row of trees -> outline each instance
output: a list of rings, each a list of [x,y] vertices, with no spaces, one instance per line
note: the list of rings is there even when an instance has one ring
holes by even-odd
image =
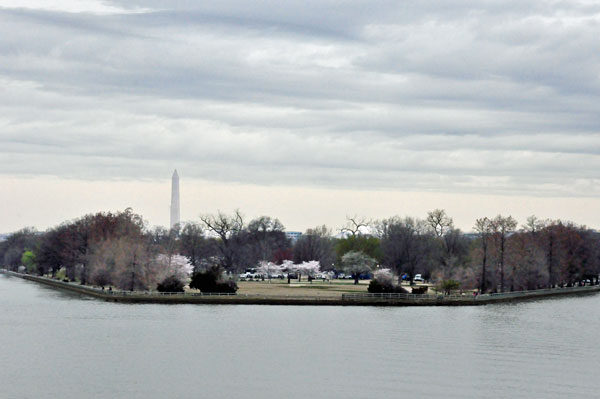
[[[168,276],[173,275],[180,279],[185,277],[190,266],[186,258],[173,254],[164,256],[164,249],[146,229],[142,218],[129,209],[116,213],[99,213],[83,217],[40,233],[32,229],[24,229],[10,235],[4,242],[0,243],[0,255],[5,267],[16,271],[22,264],[29,273],[42,275],[51,274],[55,276],[60,273],[62,278],[73,281],[78,280],[83,284],[92,283],[102,286],[113,285],[121,289],[134,290],[144,290],[155,287]]]
[[[532,215],[519,231],[515,231],[518,223],[511,217],[498,216],[492,219],[486,218],[477,219],[475,227],[479,237],[476,254],[481,263],[480,276],[477,282],[481,291],[496,290],[500,291],[530,289],[561,286],[571,286],[584,283],[588,280],[597,285],[600,271],[600,234],[584,227],[555,220],[541,220]]]
[[[101,285],[113,285],[123,289],[155,289],[168,277],[184,283],[192,275],[209,271],[213,274],[234,276],[248,268],[288,265],[318,265],[321,271],[345,271],[353,274],[356,283],[362,273],[388,269],[399,279],[412,280],[417,273],[446,287],[459,285],[464,289],[477,288],[483,292],[530,289],[563,285],[571,286],[589,280],[597,284],[600,271],[600,234],[581,226],[554,220],[540,220],[531,216],[521,228],[511,215],[477,219],[474,226],[475,233],[465,234],[455,227],[452,219],[442,209],[429,212],[426,218],[396,217],[375,221],[348,217],[347,225],[340,229],[341,235],[335,238],[331,229],[321,226],[308,230],[293,243],[286,238],[284,227],[277,219],[265,216],[246,222],[239,210],[230,215],[222,213],[201,216],[200,223],[188,223],[169,230],[162,228],[148,229],[142,218],[129,209],[119,213],[96,213],[61,225],[42,233],[27,228],[16,232],[0,243],[0,261],[9,269],[16,270],[23,265],[30,273],[54,275],[62,270],[68,279]]]
[[[478,288],[482,292],[525,290],[590,283],[597,284],[600,271],[600,234],[583,226],[557,220],[541,220],[534,216],[529,217],[524,225],[519,228],[518,223],[513,217],[499,215],[492,218],[485,217],[476,220],[474,227],[475,234],[464,234],[454,226],[453,221],[443,210],[433,210],[425,219],[405,218],[392,218],[372,223],[361,223],[351,220],[352,225],[362,224],[371,228],[372,236],[379,240],[378,252],[372,253],[382,267],[388,268],[411,281],[416,273],[420,273],[427,279],[432,279],[442,287]],[[353,240],[360,235],[352,235]]]
[[[48,274],[83,284],[93,284],[101,286],[112,286],[126,290],[144,290],[175,286],[172,281],[194,284],[194,275],[204,273],[218,285],[225,280],[223,272],[232,272],[248,267],[255,267],[259,260],[275,258],[284,259],[291,250],[282,225],[278,220],[267,217],[258,218],[245,225],[239,212],[232,217],[221,214],[203,218],[203,224],[191,223],[168,230],[161,227],[148,229],[141,216],[128,209],[122,212],[87,215],[43,232],[28,228],[10,234],[6,240],[0,243],[0,263],[10,270],[16,271],[23,267],[30,273],[42,275]]]

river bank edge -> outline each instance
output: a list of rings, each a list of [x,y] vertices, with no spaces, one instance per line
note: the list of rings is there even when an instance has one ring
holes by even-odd
[[[104,290],[72,283],[68,283],[48,278],[13,272],[0,269],[0,273],[45,285],[56,289],[68,291],[92,297],[110,302],[163,304],[221,304],[244,305],[297,305],[320,306],[479,306],[497,303],[516,302],[548,297],[582,295],[587,295],[600,292],[600,286],[589,286],[535,290],[516,293],[492,294],[481,295],[477,297],[463,296],[421,296],[417,295],[401,298],[382,295],[362,294],[343,295],[339,298],[335,298],[320,296],[279,296],[235,294],[231,295],[217,294],[169,294],[153,292],[129,292]]]

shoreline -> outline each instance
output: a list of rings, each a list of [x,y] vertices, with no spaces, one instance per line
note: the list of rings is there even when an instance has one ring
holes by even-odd
[[[579,287],[546,289],[516,292],[480,295],[476,298],[469,295],[425,295],[403,294],[370,294],[366,293],[348,294],[342,294],[341,297],[313,296],[232,294],[172,293],[111,291],[65,282],[44,277],[18,273],[0,269],[0,273],[45,285],[57,289],[77,293],[110,302],[134,303],[173,304],[221,304],[244,305],[281,305],[328,306],[480,306],[496,303],[517,302],[541,298],[591,294],[600,292],[600,285]]]

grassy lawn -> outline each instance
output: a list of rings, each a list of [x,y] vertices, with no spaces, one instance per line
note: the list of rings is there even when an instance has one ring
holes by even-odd
[[[354,285],[354,280],[332,280],[328,283],[321,280],[315,280],[311,283],[306,280],[300,282],[294,280],[288,285],[287,280],[272,279],[270,285],[267,280],[263,281],[239,281],[238,284],[239,289],[238,294],[278,296],[305,296],[312,297],[316,296],[329,297],[340,297],[344,293],[366,293],[370,280],[360,280],[358,285]],[[429,293],[432,294],[436,292],[434,287],[429,286]],[[410,292],[412,288],[407,284],[402,286]],[[415,286],[420,286],[423,284],[419,284]]]
[[[339,297],[344,293],[367,292],[369,280],[361,280],[359,285],[354,285],[353,280],[333,280],[330,282],[319,281],[315,280],[311,283],[307,281],[297,282],[297,280],[292,280],[291,284],[287,285],[287,280],[271,280],[271,284],[267,281],[239,281],[238,284],[239,289],[238,294],[258,295],[291,296],[314,296]]]

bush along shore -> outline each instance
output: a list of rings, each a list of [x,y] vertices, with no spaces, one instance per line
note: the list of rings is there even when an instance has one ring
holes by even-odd
[[[339,306],[473,306],[535,299],[556,296],[590,294],[600,292],[600,286],[571,287],[535,290],[505,293],[499,293],[476,295],[441,295],[390,293],[345,293],[337,297],[331,297],[315,295],[271,295],[224,293],[186,293],[176,292],[172,293],[144,291],[125,291],[109,290],[85,286],[75,283],[69,283],[50,278],[30,275],[0,269],[0,273],[46,285],[55,288],[114,302],[180,304],[188,303],[205,304],[253,304],[276,305],[316,305]]]

